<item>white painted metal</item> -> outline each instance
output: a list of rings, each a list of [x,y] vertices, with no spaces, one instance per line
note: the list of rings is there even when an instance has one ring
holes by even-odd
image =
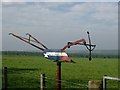
[[[103,90],[106,90],[106,80],[115,80],[120,81],[120,78],[113,77],[107,76],[103,76]]]

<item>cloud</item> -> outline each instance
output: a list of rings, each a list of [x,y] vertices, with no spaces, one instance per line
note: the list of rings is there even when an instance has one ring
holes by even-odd
[[[119,2],[119,0],[2,0],[2,2]]]
[[[91,18],[95,20],[100,20],[103,21],[101,20],[111,21],[115,21],[116,22],[118,15],[117,17],[118,13],[118,8],[117,3],[81,3],[83,4],[79,3],[81,4],[76,4],[75,6],[71,8],[71,13],[73,13],[77,15],[84,16]],[[87,15],[89,16],[86,16]]]
[[[98,4],[98,8],[97,6],[96,11],[93,16],[93,17],[99,20],[108,20],[115,21],[118,16],[118,8],[117,3],[112,4],[114,3],[103,3],[105,4],[101,3],[103,4]]]
[[[117,12],[117,8],[114,3],[65,3],[67,2],[61,3],[46,3],[44,2],[40,3],[36,3],[30,2],[32,3],[25,3],[23,2],[19,4],[13,3],[10,4],[12,5],[3,5],[3,40],[4,49],[8,49],[10,50],[14,49],[18,49],[17,46],[21,45],[21,47],[18,48],[21,49],[30,49],[31,51],[31,47],[28,47],[23,44],[22,44],[15,39],[10,38],[7,33],[11,32],[16,33],[22,36],[23,35],[28,32],[32,34],[47,45],[51,48],[62,48],[63,45],[68,41],[73,41],[77,39],[81,39],[79,37],[86,38],[87,40],[86,31],[90,31],[93,37],[92,40],[96,44],[98,45],[98,49],[105,48],[109,48],[107,49],[113,48],[117,48],[117,23],[114,22],[117,21],[117,16],[116,18]],[[11,43],[15,43],[16,44],[10,47],[9,45],[9,41],[11,41]],[[114,43],[110,44],[109,40],[113,40]],[[106,38],[106,34],[108,34],[107,36]],[[58,44],[53,44],[56,43]],[[109,47],[108,44],[108,43],[109,43]]]
[[[2,2],[25,2],[25,0],[2,0]]]

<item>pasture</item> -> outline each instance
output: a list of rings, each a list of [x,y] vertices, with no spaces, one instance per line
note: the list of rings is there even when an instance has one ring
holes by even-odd
[[[55,88],[56,86],[56,62],[51,61],[46,59],[41,56],[29,56],[11,55],[3,55],[2,60],[2,67],[8,67],[8,87],[11,88],[36,88],[39,90],[40,84],[40,75],[41,73],[45,73],[47,78],[46,81],[46,87],[49,88]],[[91,80],[102,80],[104,74],[105,75],[106,75],[114,77],[118,77],[118,59],[116,58],[93,58],[92,61],[89,61],[88,58],[84,58],[72,57],[72,59],[76,62],[75,64],[71,63],[62,63],[62,75],[61,79],[63,80],[62,83],[62,88],[87,88],[88,81]],[[116,81],[108,81],[107,88],[118,88],[118,82]],[[79,84],[81,85],[78,85]]]

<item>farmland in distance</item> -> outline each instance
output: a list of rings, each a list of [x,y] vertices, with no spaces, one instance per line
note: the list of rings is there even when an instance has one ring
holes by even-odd
[[[25,52],[23,55],[19,53],[15,54],[10,54],[12,53],[5,54],[5,51],[2,56],[2,67],[8,67],[8,87],[11,88],[35,88],[39,89],[40,87],[40,75],[41,73],[45,73],[47,78],[46,81],[46,87],[49,88],[56,88],[56,62],[54,62],[50,60],[45,59],[42,55],[43,54],[38,55],[34,54],[30,55],[30,53],[26,54]],[[70,53],[69,56],[70,54],[71,59],[72,59],[76,62],[75,64],[71,63],[62,63],[62,75],[61,77],[63,81],[62,82],[62,88],[87,88],[88,81],[91,80],[102,80],[104,74],[105,75],[106,75],[114,77],[118,77],[118,59],[114,57],[109,58],[105,57],[93,58],[92,61],[89,61],[88,58],[84,57],[75,56]],[[114,81],[108,81],[107,88],[118,88],[118,82]]]

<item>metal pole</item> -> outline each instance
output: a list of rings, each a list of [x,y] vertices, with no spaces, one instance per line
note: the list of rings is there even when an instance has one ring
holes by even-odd
[[[90,43],[89,48],[90,54],[89,55],[89,59],[91,62],[91,41],[90,37],[89,32],[87,32],[89,41],[89,45]]]
[[[61,90],[61,62],[58,61],[57,64],[57,90]]]
[[[106,75],[103,76],[103,90],[106,90],[106,78],[104,78],[104,76],[108,76]]]

